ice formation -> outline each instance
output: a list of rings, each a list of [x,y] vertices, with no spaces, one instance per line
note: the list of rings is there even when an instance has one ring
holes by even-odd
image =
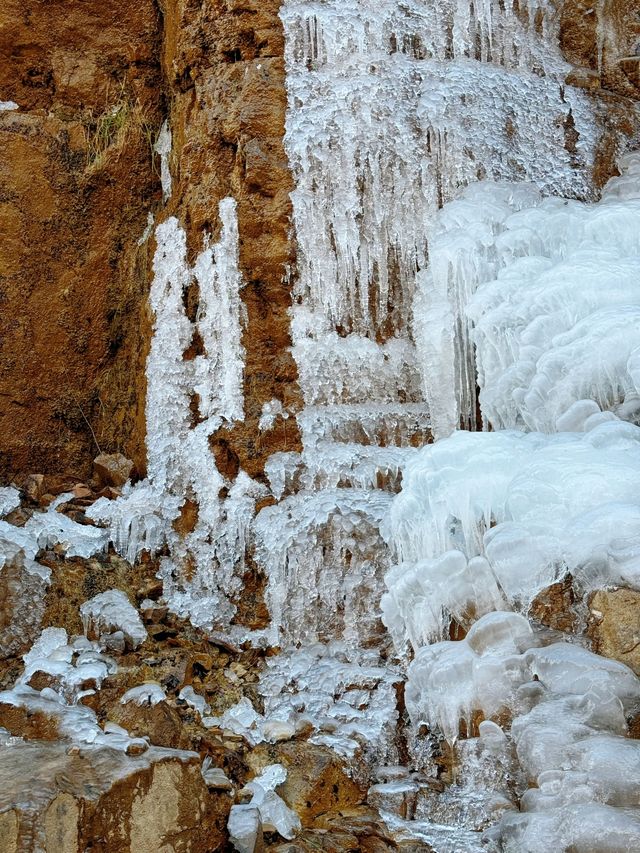
[[[287,779],[287,771],[282,765],[274,764],[265,767],[261,774],[246,785],[245,792],[252,795],[249,803],[232,806],[229,817],[228,826],[231,845],[240,853],[252,853],[259,844],[263,831],[276,832],[285,839],[291,840],[301,828],[301,823],[297,814],[287,806],[275,790]]]
[[[593,157],[594,125],[588,100],[582,93],[562,87],[567,68],[555,46],[558,22],[550,3],[530,3],[525,16],[519,16],[511,3],[488,2],[474,8],[457,3],[439,4],[328,0],[322,3],[288,0],[281,11],[287,37],[287,84],[290,98],[286,142],[297,185],[292,196],[299,251],[299,281],[296,292],[306,305],[339,327],[360,334],[406,324],[416,270],[426,262],[425,222],[460,184],[483,177],[533,179],[546,189],[581,194],[589,194],[588,164]],[[575,154],[564,148],[564,135],[569,124],[578,130],[579,140]],[[542,34],[533,21],[538,14],[543,21]]]
[[[287,772],[283,766],[275,763],[266,767],[261,774],[246,785],[246,789],[253,795],[249,805],[259,810],[263,831],[276,832],[285,839],[291,840],[301,828],[300,818],[293,810],[289,808],[275,790],[286,781]]]
[[[591,590],[620,585],[640,590],[638,429],[639,389],[636,379],[640,209],[640,156],[628,155],[596,205],[543,196],[535,186],[486,182],[465,190],[460,199],[445,206],[430,237],[430,268],[419,276],[414,315],[417,349],[435,437],[447,436],[406,461],[401,491],[381,529],[398,562],[387,574],[382,616],[400,655],[411,651],[405,702],[413,721],[415,761],[427,761],[419,747],[421,726],[442,734],[455,748],[460,766],[458,780],[435,802],[423,801],[423,817],[475,831],[491,826],[484,840],[504,853],[539,853],[551,849],[633,851],[640,846],[637,742],[628,738],[627,718],[640,703],[640,681],[626,665],[592,654],[576,639],[534,629],[527,618],[532,599],[555,582],[568,576],[579,601]],[[481,763],[488,749],[511,769],[511,786]],[[494,432],[454,432],[460,423],[476,429],[476,383],[484,424]],[[465,640],[448,641],[452,621],[463,629]]]
[[[207,243],[191,269],[186,260],[186,235],[174,216],[157,227],[153,282],[150,297],[155,324],[147,366],[147,424],[148,480],[125,488],[119,501],[98,500],[87,515],[110,526],[111,538],[118,551],[133,562],[143,550],[156,551],[166,543],[171,554],[160,563],[165,597],[174,611],[188,616],[199,626],[227,625],[235,612],[234,597],[239,593],[249,525],[254,515],[255,499],[263,494],[263,488],[241,471],[233,483],[227,483],[218,471],[209,446],[210,435],[243,419],[243,384],[244,352],[241,341],[244,311],[240,295],[242,280],[238,264],[238,232],[235,200],[228,198],[220,203],[221,234],[216,244]],[[192,531],[181,537],[172,526],[188,500],[197,508],[197,519]],[[186,288],[197,285],[200,302],[194,322],[186,315],[183,298]],[[197,338],[205,351],[191,358],[187,352]],[[218,496],[224,487],[229,489],[225,500]]]
[[[525,203],[552,189],[580,199],[592,197],[590,170],[595,151],[596,123],[588,97],[563,85],[568,68],[557,46],[559,22],[553,3],[531,2],[526,9],[492,1],[471,7],[458,3],[392,2],[286,0],[281,10],[286,40],[288,106],[285,143],[295,181],[292,199],[298,258],[292,314],[292,341],[305,406],[297,415],[304,452],[276,454],[266,466],[277,505],[263,510],[253,526],[257,555],[269,578],[268,601],[273,621],[272,636],[287,642],[346,639],[354,648],[376,636],[381,579],[390,562],[377,530],[417,446],[427,442],[453,392],[454,380],[437,382],[443,401],[436,400],[425,378],[425,336],[420,334],[416,279],[422,280],[430,251],[428,239],[439,206],[456,195],[460,186],[482,178],[530,180],[534,185],[509,192]],[[453,309],[444,297],[428,300],[428,309],[453,324]],[[486,606],[504,606],[501,594]],[[565,147],[567,134],[578,141]],[[429,344],[438,352],[437,336]]]
[[[20,496],[19,491],[15,488],[10,486],[6,487],[0,488],[0,518],[7,515],[17,508],[20,504]]]
[[[57,697],[56,701],[64,701],[74,705],[84,695],[92,693],[101,686],[102,681],[116,670],[115,662],[101,651],[100,646],[81,637],[70,641],[65,630],[60,628],[45,628],[32,647],[24,656],[24,671],[17,681],[17,686],[28,686],[32,678],[38,673],[46,675],[50,686],[46,688],[48,696]]]
[[[581,847],[590,832],[602,851],[633,851],[640,840],[639,818],[628,810],[639,805],[638,796],[640,745],[629,738],[624,714],[636,708],[640,697],[640,681],[626,665],[593,654],[582,647],[564,642],[543,646],[524,618],[515,614],[494,612],[479,619],[463,641],[439,643],[421,648],[409,669],[406,706],[416,723],[421,721],[443,732],[452,743],[457,739],[461,723],[470,734],[475,713],[513,719],[510,732],[495,741],[499,753],[506,756],[513,749],[523,773],[521,813],[509,810],[486,837],[500,842],[499,850],[536,853],[551,849],[596,849]],[[589,821],[586,830],[575,817],[588,812],[587,803],[598,819]],[[528,781],[537,785],[525,790]],[[611,836],[605,828],[611,823]]]
[[[311,742],[334,749],[352,769],[398,763],[399,687],[408,660],[409,757],[417,772],[380,781],[371,792],[384,806],[413,800],[414,822],[388,813],[387,824],[443,853],[477,850],[481,828],[502,851],[584,850],[623,851],[639,847],[638,752],[624,717],[640,699],[639,681],[629,669],[530,624],[528,608],[539,591],[570,574],[578,594],[612,583],[640,587],[639,502],[640,309],[634,292],[640,271],[640,155],[628,156],[596,205],[591,180],[597,125],[589,95],[564,84],[568,69],[558,47],[559,16],[552,0],[460,2],[453,0],[285,0],[280,10],[286,38],[288,108],[285,143],[294,177],[293,217],[299,264],[293,279],[291,334],[304,406],[287,410],[275,399],[264,404],[258,426],[262,433],[295,414],[303,450],[274,454],[265,466],[274,503],[253,514],[268,489],[242,472],[231,483],[217,470],[208,439],[244,419],[241,279],[235,201],[220,203],[221,236],[188,264],[185,232],[173,216],[157,227],[151,303],[155,323],[147,369],[148,480],[125,488],[119,501],[99,500],[86,515],[109,528],[79,527],[52,507],[18,528],[0,520],[6,560],[21,548],[32,565],[39,548],[61,543],[71,557],[95,554],[110,541],[129,560],[166,548],[160,571],[168,606],[204,628],[226,628],[234,617],[248,545],[266,574],[271,626],[261,638],[285,650],[267,661],[258,687],[264,714],[245,698],[218,718],[190,686],[179,695],[209,726],[236,732],[253,745],[287,739],[311,730]],[[64,733],[86,742],[127,744],[127,735],[113,726],[103,729],[77,698],[98,684],[111,664],[98,645],[47,629],[26,658],[24,678],[0,699],[58,715]],[[231,808],[230,839],[238,850],[251,849],[264,828],[290,839],[300,824],[276,793],[285,771],[275,764],[248,785],[253,802]],[[106,644],[119,634],[135,647],[147,636],[136,610],[114,589],[86,603],[82,615]],[[432,790],[433,751],[441,735],[453,748],[458,774],[446,792]],[[164,201],[171,195],[171,133],[165,123],[157,141]],[[148,682],[127,692],[121,700],[153,704],[165,698],[162,686]],[[196,317],[185,311],[186,290],[199,293]],[[12,511],[16,495],[1,491],[0,514]],[[478,427],[476,387],[486,433],[454,432]],[[465,640],[448,641],[452,621],[464,630]],[[37,692],[30,683],[46,675],[53,686]],[[385,660],[391,634],[398,664]]]
[[[344,488],[296,494],[260,512],[254,525],[258,560],[266,567],[269,580],[267,598],[272,624],[273,641],[277,643],[281,631],[289,642],[327,640],[342,636],[357,646],[373,632],[377,616],[375,604],[384,571],[387,566],[386,549],[378,531],[392,496],[385,491],[368,491]]]
[[[603,421],[598,417],[588,431],[550,435],[505,430],[494,433],[460,433],[423,450],[408,466],[403,489],[391,508],[386,531],[401,561],[386,577],[388,591],[383,601],[384,619],[400,649],[407,640],[415,647],[445,636],[451,617],[463,625],[486,612],[506,605],[526,610],[538,592],[570,573],[584,591],[616,583],[640,588],[640,552],[637,541],[640,507],[637,488],[640,476],[640,427],[616,419]]]
[[[360,651],[357,660],[353,659],[353,647],[334,641],[329,645],[315,644],[288,650],[269,660],[257,688],[264,701],[266,725],[277,722],[291,724],[296,732],[302,725],[309,725],[314,729],[311,742],[330,747],[347,759],[363,753],[370,764],[396,762],[395,730],[398,718],[396,703],[396,687],[401,675],[392,668],[382,666],[376,651]]]
[[[85,634],[94,633],[100,638],[107,634],[122,632],[126,641],[131,648],[135,649],[144,642],[147,636],[147,632],[137,611],[130,602],[126,594],[120,590],[112,589],[95,596],[81,605],[80,612],[83,622]]]
[[[161,183],[163,195],[163,201],[166,203],[171,196],[172,188],[172,178],[169,163],[172,147],[172,133],[166,119],[161,128],[153,148],[154,152],[160,156],[161,170]]]
[[[262,839],[262,829],[260,813],[257,807],[247,804],[240,804],[231,806],[227,827],[229,834],[229,841],[232,848],[240,853],[253,853]]]
[[[532,185],[484,184],[470,186],[459,199],[444,207],[430,236],[430,269],[420,276],[415,315],[416,338],[427,399],[440,422],[433,424],[440,435],[448,434],[461,420],[475,424],[475,386],[479,385],[483,422],[495,429],[518,427],[547,432],[577,429],[566,416],[575,403],[588,398],[603,411],[614,411],[625,419],[636,419],[640,410],[640,392],[637,282],[640,268],[640,155],[634,152],[620,159],[621,177],[610,180],[600,201],[592,205],[560,198],[544,198]]]
[[[197,711],[200,716],[203,717],[210,712],[210,707],[202,695],[198,694],[189,684],[180,691],[179,699],[185,702],[188,706]]]

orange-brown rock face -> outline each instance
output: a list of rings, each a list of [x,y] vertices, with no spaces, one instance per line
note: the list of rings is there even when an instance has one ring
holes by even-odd
[[[567,77],[567,84],[585,88],[593,94],[598,111],[602,114],[603,132],[595,160],[594,181],[600,189],[616,171],[616,141],[620,136],[637,137],[639,130],[635,103],[640,97],[640,0],[569,0],[565,0],[561,14],[560,44],[566,58],[574,67]]]
[[[278,15],[280,0],[218,0],[201,6],[180,0],[170,0],[165,11],[164,72],[174,93],[171,114],[173,145],[171,165],[174,176],[174,190],[169,212],[176,214],[187,231],[191,256],[202,250],[204,234],[218,232],[218,202],[229,194],[237,200],[240,243],[240,263],[246,285],[241,293],[249,319],[242,341],[246,352],[245,379],[245,423],[211,438],[219,470],[233,480],[240,466],[252,476],[261,474],[266,458],[277,450],[298,448],[295,426],[278,418],[273,429],[261,436],[257,427],[263,404],[277,397],[286,407],[297,401],[296,367],[288,350],[290,292],[285,278],[292,260],[289,195],[292,183],[283,144],[286,103],[284,60],[284,36]]]
[[[160,197],[150,147],[160,122],[162,97],[158,57],[160,40],[159,17],[153,0],[131,4],[91,2],[42,4],[31,0],[8,0],[0,10],[0,99],[17,102],[20,110],[0,112],[0,233],[0,300],[2,304],[0,382],[1,475],[30,471],[88,471],[98,442],[103,450],[123,450],[143,462],[144,423],[142,408],[146,340],[145,297],[147,288],[146,247],[137,247],[150,209]]]
[[[561,24],[561,45],[568,60],[579,68],[586,69],[594,73],[592,86],[634,98],[640,96],[640,0],[576,0],[565,0],[562,11]]]

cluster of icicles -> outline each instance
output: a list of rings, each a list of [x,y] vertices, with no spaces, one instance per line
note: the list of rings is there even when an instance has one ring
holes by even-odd
[[[393,503],[385,532],[400,562],[387,574],[382,616],[400,653],[411,646],[414,656],[408,670],[407,705],[415,726],[425,723],[455,744],[462,724],[470,733],[475,715],[481,714],[480,744],[506,762],[516,756],[519,811],[508,808],[486,837],[502,851],[632,851],[640,848],[640,742],[628,738],[627,721],[640,706],[640,680],[623,664],[594,655],[573,638],[533,629],[525,617],[536,594],[569,575],[580,600],[598,588],[619,585],[640,590],[640,427],[635,424],[640,410],[640,324],[640,155],[628,155],[620,164],[622,176],[611,181],[597,205],[542,197],[532,186],[487,184],[470,187],[440,214],[433,236],[430,273],[422,278],[418,306],[428,306],[431,293],[440,300],[440,309],[415,313],[419,351],[424,352],[430,333],[438,331],[439,353],[432,345],[422,364],[434,418],[444,434],[469,413],[462,407],[476,402],[467,383],[477,372],[473,362],[460,366],[460,359],[476,357],[482,418],[495,432],[457,432],[422,450],[406,467],[402,492]],[[447,639],[451,620],[468,629],[465,640],[454,642]]]

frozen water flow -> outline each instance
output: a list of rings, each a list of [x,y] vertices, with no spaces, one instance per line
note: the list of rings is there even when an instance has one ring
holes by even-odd
[[[280,503],[261,510],[254,524],[257,557],[265,569],[268,578],[267,601],[272,621],[272,638],[279,645],[282,637],[290,642],[326,640],[342,637],[356,643],[374,632],[377,619],[377,603],[383,575],[388,566],[386,549],[378,531],[382,520],[388,511],[391,495],[387,492],[344,488],[300,493],[287,498]]]
[[[566,416],[574,404],[585,399],[628,420],[639,419],[640,391],[637,282],[640,271],[640,154],[621,159],[622,177],[613,179],[597,204],[542,197],[532,186],[479,184],[469,187],[461,198],[444,207],[430,236],[430,269],[419,278],[414,325],[426,395],[434,415],[434,430],[438,436],[449,434],[461,420],[475,426],[476,364],[483,422],[495,429],[517,427],[548,432],[574,428]]]
[[[82,604],[80,610],[86,636],[90,633],[96,634],[99,638],[106,634],[121,631],[131,648],[135,649],[147,639],[147,632],[137,611],[130,602],[126,594],[122,590],[112,589],[98,595]]]
[[[150,300],[154,315],[154,328],[147,368],[147,424],[148,480],[126,488],[119,501],[100,500],[89,510],[89,516],[109,525],[111,538],[118,551],[133,562],[144,550],[155,552],[166,543],[170,556],[162,558],[160,572],[164,585],[164,596],[174,611],[191,618],[194,624],[207,627],[228,625],[236,609],[232,599],[240,592],[248,529],[254,514],[255,501],[265,490],[241,471],[234,483],[228,483],[217,469],[208,442],[214,432],[243,419],[243,386],[244,352],[241,341],[244,310],[240,295],[243,284],[239,268],[236,202],[229,197],[220,203],[221,234],[217,243],[211,244],[208,238],[192,269],[186,261],[186,235],[173,216],[156,228],[157,246]],[[183,298],[187,287],[198,285],[199,307],[193,323],[186,315]],[[184,510],[196,513],[195,525],[185,536],[178,535],[173,524]],[[201,342],[203,353],[191,358],[186,354],[196,338]],[[225,500],[218,496],[224,487],[229,492]],[[194,406],[199,416],[193,426]]]

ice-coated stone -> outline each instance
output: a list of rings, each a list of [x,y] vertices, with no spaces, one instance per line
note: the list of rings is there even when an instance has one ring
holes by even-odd
[[[141,706],[146,705],[152,706],[157,704],[166,700],[167,696],[162,686],[157,682],[146,682],[128,690],[120,699],[120,703],[124,705],[130,703],[134,703]]]
[[[260,853],[263,849],[263,833],[259,809],[254,805],[245,804],[232,806],[227,824],[230,844],[239,853]]]
[[[153,148],[154,152],[160,156],[161,170],[161,183],[163,195],[163,201],[166,203],[171,196],[172,188],[172,178],[169,163],[172,147],[172,134],[167,120],[165,120],[159,132]]]
[[[126,594],[122,590],[111,589],[94,597],[81,605],[80,612],[84,624],[85,634],[93,633],[100,637],[121,630],[129,644],[134,650],[147,639],[147,633],[139,614],[130,602]]]
[[[179,695],[179,699],[183,700],[190,707],[197,711],[201,717],[203,717],[210,712],[210,707],[207,703],[204,697],[197,693],[192,686],[188,685],[181,689]]]

